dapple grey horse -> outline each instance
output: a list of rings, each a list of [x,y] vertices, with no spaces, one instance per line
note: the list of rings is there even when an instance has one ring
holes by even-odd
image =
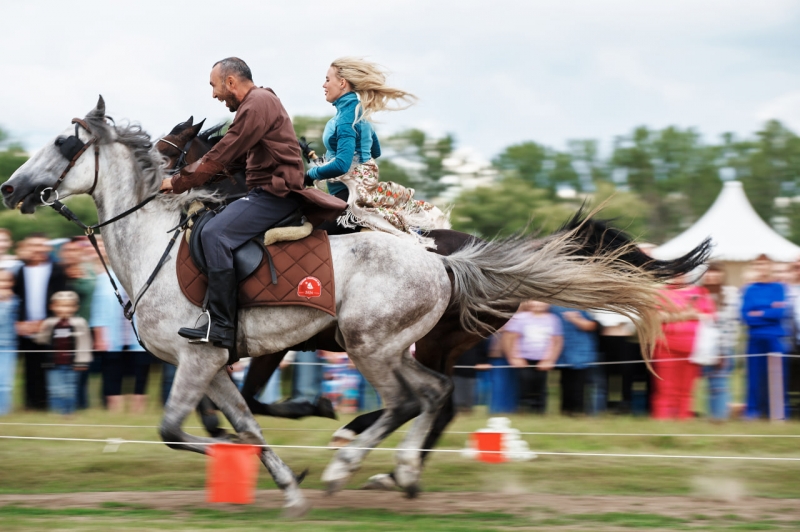
[[[446,311],[452,297],[466,329],[485,329],[479,317],[485,313],[508,316],[507,309],[524,300],[537,299],[571,307],[608,309],[634,317],[647,347],[657,328],[657,283],[653,274],[619,259],[625,250],[602,256],[580,256],[569,233],[542,242],[520,238],[471,245],[447,257],[429,253],[421,246],[386,234],[374,232],[331,237],[331,250],[335,273],[336,317],[304,307],[253,308],[241,310],[237,347],[242,356],[258,356],[276,352],[303,341],[334,324],[338,340],[358,369],[380,394],[387,408],[379,420],[336,454],[322,476],[333,490],[341,488],[371,449],[409,418],[408,404],[420,405],[421,411],[396,453],[395,479],[402,488],[418,484],[421,468],[420,449],[433,421],[452,389],[448,379],[413,360],[408,347],[428,332]],[[138,125],[110,126],[106,118],[103,97],[79,125],[71,126],[22,165],[0,189],[6,206],[30,213],[54,193],[44,188],[57,186],[62,197],[90,192],[96,204],[100,221],[108,220],[157,192],[164,174],[164,159],[153,147],[149,136]],[[200,311],[181,294],[172,266],[162,269],[137,306],[138,324],[145,347],[158,357],[179,367],[160,428],[160,434],[170,447],[203,453],[212,439],[188,435],[181,426],[205,392],[216,403],[244,442],[264,445],[260,458],[284,494],[287,515],[303,515],[309,507],[290,468],[266,445],[261,430],[224,368],[228,352],[210,345],[190,344],[176,334],[179,327],[193,323]],[[139,294],[169,241],[168,230],[176,226],[187,203],[206,198],[200,191],[179,195],[161,195],[146,206],[102,229],[105,246],[115,273],[129,295]],[[77,138],[83,143],[93,143],[95,150],[77,151],[69,161],[62,146],[74,144]]]

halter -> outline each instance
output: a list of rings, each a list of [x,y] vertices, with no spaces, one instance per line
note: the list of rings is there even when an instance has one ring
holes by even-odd
[[[180,154],[174,165],[168,170],[169,175],[173,175],[179,172],[187,164],[186,159],[195,137],[188,140],[183,149],[182,149],[176,144],[162,136],[156,143],[163,142],[173,147],[178,150]]]
[[[71,123],[75,124],[75,134],[68,137],[60,137],[56,139],[55,144],[60,150],[63,156],[69,161],[67,166],[63,171],[52,187],[48,187],[40,191],[40,198],[43,205],[52,206],[59,198],[57,190],[61,185],[65,179],[68,173],[74,166],[89,146],[94,145],[95,165],[94,180],[92,186],[88,192],[91,195],[94,191],[98,182],[99,170],[99,147],[97,143],[97,137],[93,134],[85,121],[79,118],[73,118]],[[79,138],[79,126],[84,128],[91,136],[89,141],[85,143]],[[51,192],[55,194],[55,199],[49,203],[45,197],[45,193],[47,193],[48,199]]]

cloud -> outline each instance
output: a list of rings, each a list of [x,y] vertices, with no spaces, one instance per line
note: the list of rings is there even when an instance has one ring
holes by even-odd
[[[209,97],[208,72],[212,62],[230,55],[240,56],[251,64],[257,83],[273,87],[291,114],[330,115],[333,110],[322,96],[321,83],[330,61],[341,55],[363,55],[391,69],[390,83],[419,95],[419,104],[404,112],[379,114],[379,133],[413,126],[455,133],[461,146],[472,146],[489,158],[510,143],[531,139],[560,148],[570,138],[596,138],[607,141],[639,124],[695,126],[711,135],[727,130],[749,135],[756,128],[761,110],[800,88],[800,56],[788,51],[800,49],[800,4],[788,0],[731,2],[724,0],[611,0],[463,1],[386,0],[365,5],[363,0],[313,1],[287,3],[243,0],[227,8],[214,1],[140,1],[134,6],[102,0],[7,2],[0,23],[0,65],[7,78],[0,86],[0,125],[33,150],[48,141],[74,117],[91,108],[99,92],[105,96],[111,116],[139,121],[152,135],[164,132],[190,115],[213,122],[232,117],[223,106]]]
[[[761,106],[756,113],[756,118],[762,122],[773,119],[781,121],[785,125],[795,130],[800,132],[800,89],[777,97]]]

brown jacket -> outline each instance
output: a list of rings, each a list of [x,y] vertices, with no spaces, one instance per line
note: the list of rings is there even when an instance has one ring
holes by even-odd
[[[324,220],[334,219],[346,208],[345,202],[315,189],[305,189],[303,185],[304,171],[300,150],[290,118],[278,98],[271,89],[254,87],[243,98],[230,128],[217,145],[204,156],[200,165],[187,168],[172,179],[174,193],[179,193],[204,184],[224,167],[237,165],[246,160],[246,182],[249,189],[260,187],[278,197],[285,197],[291,193],[299,194],[306,216],[316,225]]]

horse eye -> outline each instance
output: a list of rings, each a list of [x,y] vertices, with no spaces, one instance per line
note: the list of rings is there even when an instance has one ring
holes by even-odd
[[[66,141],[67,137],[63,136],[59,136],[55,141],[55,145],[59,147]]]

